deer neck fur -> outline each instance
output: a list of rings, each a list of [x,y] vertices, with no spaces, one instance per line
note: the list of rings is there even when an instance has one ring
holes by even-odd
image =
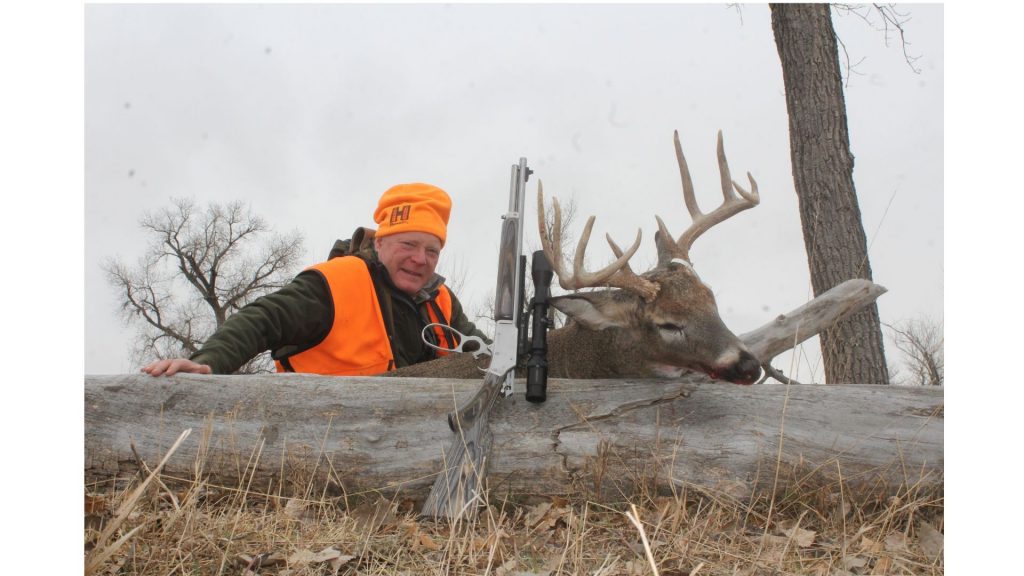
[[[586,329],[572,321],[569,325],[551,332],[548,337],[548,350],[549,376],[557,378],[582,378],[655,377],[656,374],[638,363],[638,359],[647,357],[639,348],[638,343],[624,336],[622,330],[592,330]]]

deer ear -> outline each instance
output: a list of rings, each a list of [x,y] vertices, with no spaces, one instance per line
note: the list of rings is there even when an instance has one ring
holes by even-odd
[[[630,311],[634,310],[637,297],[628,294],[621,291],[596,291],[555,297],[550,299],[550,304],[588,329],[596,331],[616,327],[626,327],[629,323]]]
[[[665,267],[673,258],[672,246],[673,240],[670,238],[666,238],[666,235],[660,230],[655,232],[655,243],[657,248],[658,260],[657,267]]]

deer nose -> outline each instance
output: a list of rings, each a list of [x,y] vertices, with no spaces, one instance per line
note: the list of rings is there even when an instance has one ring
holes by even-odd
[[[760,377],[761,373],[760,362],[748,351],[742,350],[737,361],[730,366],[724,372],[719,374],[719,377],[728,381],[739,384],[752,384]]]

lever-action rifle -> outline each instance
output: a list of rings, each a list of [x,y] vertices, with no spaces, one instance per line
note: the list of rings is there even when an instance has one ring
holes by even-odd
[[[480,503],[486,460],[492,439],[488,424],[489,413],[499,395],[511,393],[515,367],[521,351],[520,329],[525,326],[522,299],[522,287],[525,275],[525,257],[521,257],[522,235],[522,222],[526,183],[532,171],[527,167],[526,158],[520,158],[519,163],[512,166],[508,211],[503,218],[494,309],[495,333],[490,364],[485,373],[483,384],[472,398],[449,416],[449,423],[456,435],[444,456],[445,469],[437,478],[421,512],[423,516],[458,518]]]

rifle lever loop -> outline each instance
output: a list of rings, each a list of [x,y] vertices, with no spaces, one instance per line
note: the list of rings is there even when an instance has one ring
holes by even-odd
[[[449,353],[472,353],[474,358],[478,358],[482,355],[492,356],[492,347],[479,337],[470,335],[465,335],[454,328],[445,324],[439,323],[431,323],[424,326],[421,332],[421,339],[425,344],[433,349]],[[458,345],[453,348],[448,348],[434,344],[427,336],[427,331],[436,328],[440,328],[441,330],[449,332],[457,336]]]

